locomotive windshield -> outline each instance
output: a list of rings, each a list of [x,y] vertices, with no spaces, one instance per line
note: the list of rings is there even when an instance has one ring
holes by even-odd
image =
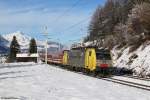
[[[102,52],[97,52],[96,54],[96,58],[102,60],[111,60],[111,56],[110,53]]]

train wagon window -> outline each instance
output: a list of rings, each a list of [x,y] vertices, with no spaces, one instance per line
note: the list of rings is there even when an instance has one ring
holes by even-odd
[[[96,53],[97,60],[98,59],[103,60],[111,60],[111,55],[108,53]]]

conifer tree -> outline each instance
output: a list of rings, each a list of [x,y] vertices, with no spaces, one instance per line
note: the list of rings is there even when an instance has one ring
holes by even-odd
[[[37,46],[36,42],[34,38],[33,37],[30,41],[30,46],[29,44],[30,48],[29,46],[29,51],[30,55],[32,53],[37,53]]]
[[[10,62],[12,62],[16,60],[16,54],[20,52],[20,46],[16,38],[16,36],[13,36],[13,39],[10,45],[10,51],[9,58]]]

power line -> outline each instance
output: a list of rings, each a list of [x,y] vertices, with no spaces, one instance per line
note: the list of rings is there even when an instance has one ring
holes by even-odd
[[[78,5],[81,0],[77,0],[72,6],[65,11],[63,12],[65,13],[63,13],[54,20],[54,22],[58,21],[57,22],[63,17],[67,15],[66,14],[72,10],[72,9]],[[80,21],[79,22],[72,25],[65,29],[63,29],[65,30],[58,33],[61,33],[67,31],[85,22],[89,19],[92,18],[90,17],[92,16],[88,17]],[[90,14],[91,14],[91,13],[90,12]]]
[[[70,12],[72,9],[78,5],[80,1],[81,1],[83,0],[78,0],[70,7],[72,8],[68,8],[65,12],[64,10],[64,13],[63,13],[58,17],[55,19],[54,24],[57,20],[57,22],[63,17],[67,14],[66,13]],[[91,16],[87,18],[82,20],[81,21],[77,23],[72,25],[64,30],[64,31],[69,30],[79,25],[80,24],[84,23],[86,21],[91,18]],[[91,14],[91,13],[90,12],[90,14]],[[61,32],[62,32],[62,31],[61,30]]]
[[[57,33],[62,33],[69,30],[74,28],[75,27],[76,27],[85,22],[92,17],[88,17],[72,25],[60,32]]]
[[[81,24],[85,22],[92,17],[88,17],[84,19],[68,27],[62,31],[60,32],[56,32],[59,33],[64,33],[64,32],[74,28],[75,27],[76,27]],[[54,35],[53,33],[52,35]]]
[[[64,17],[66,14],[67,13],[71,11],[74,7],[76,7],[81,0],[77,0],[72,6],[65,11],[63,12],[65,13],[63,13],[54,20],[55,23],[57,21],[60,20],[60,18]]]
[[[69,30],[83,23],[92,17],[87,17],[89,18],[84,19],[77,23],[72,25],[69,27],[64,30]]]

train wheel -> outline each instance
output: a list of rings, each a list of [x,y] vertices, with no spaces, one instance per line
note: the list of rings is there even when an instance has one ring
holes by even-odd
[[[68,70],[72,71],[73,67],[71,65],[70,67],[69,65]]]
[[[76,71],[76,67],[73,67],[72,70],[75,71]]]
[[[82,68],[82,73],[84,73],[84,68]]]
[[[79,71],[82,72],[83,68],[81,67],[80,66]]]
[[[86,69],[86,74],[89,75],[90,74],[90,70],[88,69]]]
[[[77,71],[78,73],[79,69],[78,67],[77,67],[75,67],[75,71]]]
[[[94,70],[94,71],[91,72],[91,75],[94,77],[96,77],[98,73],[98,72]]]
[[[82,70],[83,73],[86,73],[86,69],[84,67]]]

